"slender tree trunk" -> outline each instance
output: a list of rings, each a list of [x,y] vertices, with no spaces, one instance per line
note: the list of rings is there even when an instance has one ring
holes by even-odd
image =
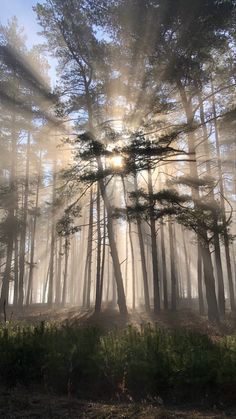
[[[189,259],[187,251],[185,235],[184,229],[182,227],[182,233],[184,249],[185,261],[186,270],[186,274],[187,292],[187,297],[188,301],[191,301],[192,297],[191,286],[190,269]]]
[[[126,254],[125,271],[125,294],[127,297],[128,287],[128,268],[129,252],[129,225],[130,224],[126,223]]]
[[[103,215],[104,219],[103,224],[103,233],[102,250],[102,254],[101,273],[101,279],[99,296],[100,302],[99,300],[100,310],[101,310],[102,301],[103,293],[104,275],[105,266],[106,248],[106,218],[105,205],[104,207],[104,211]]]
[[[144,289],[145,310],[150,313],[150,303],[149,292],[148,279],[147,270],[146,259],[144,243],[142,231],[142,226],[141,221],[138,217],[137,220],[137,226],[139,245],[141,259],[142,273]],[[134,180],[134,187],[136,193],[138,190],[137,176],[135,173]],[[138,204],[138,198],[135,203]]]
[[[18,296],[19,278],[19,264],[18,266],[19,261],[19,257],[18,242],[18,238],[16,233],[14,240],[14,295],[13,302],[14,306],[16,306],[18,302]]]
[[[25,184],[24,197],[23,217],[22,222],[22,231],[20,240],[20,244],[19,267],[19,306],[22,307],[24,302],[24,286],[25,264],[26,241],[27,222],[28,208],[29,186],[29,170],[30,148],[30,133],[28,133],[27,143],[26,164]]]
[[[33,284],[34,263],[35,244],[36,230],[38,213],[39,197],[39,191],[41,175],[41,151],[40,153],[39,166],[38,170],[38,174],[36,192],[35,209],[35,213],[33,216],[33,224],[31,240],[30,260],[29,277],[27,293],[26,301],[26,305],[29,305],[31,292],[32,292]]]
[[[220,240],[218,232],[217,233],[218,223],[217,216],[214,216],[214,221],[215,231],[213,240],[214,244],[215,252],[215,259],[217,275],[218,283],[218,301],[219,311],[220,315],[224,317],[225,313],[225,294],[224,287],[223,272],[221,259],[220,244]],[[199,102],[200,116],[203,131],[204,139],[204,149],[206,156],[206,167],[208,175],[211,176],[211,172],[210,157],[208,142],[208,135],[206,125],[205,123],[204,108],[201,95],[199,92],[198,98]],[[209,195],[212,200],[215,201],[214,196],[213,190],[211,190]]]
[[[55,257],[55,233],[56,235],[55,228],[55,211],[56,189],[56,163],[54,160],[53,169],[53,189],[52,194],[53,192],[52,201],[52,209],[51,230],[51,235],[50,256],[50,266],[49,270],[48,287],[48,297],[47,302],[50,308],[52,306],[53,302],[53,295],[54,289],[53,285],[54,281],[54,271],[55,265],[54,261]]]
[[[204,305],[203,286],[202,275],[202,261],[201,248],[201,244],[199,238],[198,239],[198,245],[197,264],[197,271],[198,289],[199,307],[199,311],[200,315],[204,315],[204,310],[205,312]]]
[[[64,308],[66,304],[67,293],[67,289],[68,273],[68,267],[69,249],[69,239],[67,236],[65,239],[65,263],[64,274],[63,283],[62,300],[62,304]]]
[[[156,235],[156,227],[155,218],[154,203],[152,199],[153,194],[152,173],[151,168],[149,168],[148,171],[148,191],[150,198],[150,203],[149,201],[150,208],[149,213],[150,211],[150,222],[151,236],[152,258],[153,281],[154,299],[154,312],[157,313],[160,311],[160,295],[159,286],[158,263],[157,246]]]
[[[6,261],[5,270],[3,274],[2,283],[0,303],[0,307],[4,307],[8,304],[9,294],[9,286],[11,275],[11,267],[12,261],[14,240],[17,235],[16,212],[18,198],[17,197],[16,173],[17,157],[17,143],[16,120],[16,115],[13,109],[13,113],[11,122],[12,126],[11,139],[11,164],[9,185],[10,187],[11,198],[6,222],[8,230],[8,234],[6,246]]]
[[[128,314],[125,295],[122,275],[121,270],[118,253],[115,238],[113,224],[112,212],[112,208],[108,199],[105,185],[103,180],[100,178],[99,183],[101,194],[103,199],[107,214],[107,225],[108,237],[111,251],[111,255],[113,262],[114,272],[116,281],[117,289],[118,303],[120,314],[124,315]],[[100,159],[98,156],[97,160],[99,169],[102,170],[102,164]]]
[[[162,221],[160,225],[161,238],[161,242],[162,258],[162,262],[163,288],[164,307],[165,310],[168,310],[168,290],[167,279],[166,260],[165,248],[164,233],[164,229]]]
[[[127,220],[128,224],[128,230],[129,240],[131,252],[131,256],[132,276],[132,309],[135,310],[136,302],[136,294],[135,289],[136,291],[135,285],[136,287],[135,280],[135,273],[134,250],[132,234],[132,226],[131,221],[129,215]],[[128,204],[127,199],[127,195],[124,178],[122,175],[123,192],[126,208]],[[127,253],[127,259],[128,257],[128,251]],[[126,293],[127,295],[127,291],[126,289]],[[127,260],[126,263],[127,265]]]
[[[168,223],[169,233],[170,251],[170,255],[171,275],[171,309],[172,311],[176,311],[177,307],[177,279],[176,275],[175,258],[174,244],[173,227],[171,219],[170,218]]]
[[[90,193],[90,198],[89,219],[89,228],[88,233],[87,254],[85,271],[84,294],[85,300],[84,298],[86,308],[90,308],[90,295],[91,291],[92,269],[92,254],[93,232],[93,189],[91,186]]]
[[[209,320],[219,321],[219,316],[216,296],[215,285],[212,263],[207,234],[207,232],[202,230],[198,232],[199,236],[199,244],[201,251],[198,257],[200,258],[202,255],[204,270],[204,277],[206,289],[206,296],[208,307],[208,316]],[[188,125],[192,128],[194,116],[191,101],[187,97],[185,90],[180,80],[177,80],[177,85],[182,102],[185,112]],[[194,134],[188,133],[187,137],[188,139],[188,146],[192,159],[196,158],[195,143],[193,135]],[[193,160],[190,164],[190,170],[191,176],[198,180],[197,162]],[[193,199],[200,199],[199,190],[192,188],[192,193]],[[204,242],[204,245],[201,243]]]
[[[101,236],[101,211],[100,194],[99,187],[98,185],[97,192],[97,259],[96,280],[96,286],[95,307],[95,312],[100,312],[101,308],[101,301],[100,297],[101,285],[101,247],[102,243]]]
[[[60,235],[59,240],[59,245],[57,263],[57,276],[56,289],[55,302],[58,306],[59,305],[62,303],[62,299],[61,280],[61,274],[62,268],[61,270],[62,264],[62,238]]]
[[[225,225],[224,232],[224,242],[226,262],[229,289],[230,305],[232,311],[236,310],[234,290],[232,272],[231,261],[230,257],[229,240],[228,233],[226,225],[226,221],[224,197],[224,193],[223,176],[221,160],[220,145],[220,140],[217,121],[216,109],[214,93],[213,81],[211,84],[212,94],[212,101],[214,121],[215,137],[218,165],[218,173],[220,193],[221,207],[223,215],[223,224]]]

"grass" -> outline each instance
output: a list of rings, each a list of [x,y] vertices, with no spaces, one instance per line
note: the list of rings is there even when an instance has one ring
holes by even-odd
[[[10,324],[0,329],[0,385],[12,387],[23,385],[30,388],[34,386],[46,391],[62,395],[75,396],[81,399],[131,400],[153,400],[157,402],[163,398],[179,399],[214,399],[233,402],[236,388],[236,336],[219,337],[216,341],[206,335],[181,329],[171,330],[160,330],[149,325],[144,326],[140,329],[130,326],[124,330],[107,331],[95,326],[80,326],[72,325],[54,326],[43,322],[38,325],[26,327]]]

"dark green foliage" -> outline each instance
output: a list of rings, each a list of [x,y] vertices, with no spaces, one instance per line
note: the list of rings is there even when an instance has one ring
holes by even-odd
[[[58,235],[65,237],[75,233],[79,231],[81,227],[74,225],[74,218],[66,212],[65,213],[58,222],[56,228]],[[79,214],[79,213],[75,215],[76,216],[80,215]]]
[[[123,331],[117,331],[105,332],[96,327],[82,327],[65,325],[61,327],[51,326],[42,323],[38,326],[25,328],[10,326],[1,329],[0,338],[0,380],[2,384],[15,385],[19,383],[26,385],[40,385],[48,390],[64,393],[73,394],[79,397],[98,398],[114,397],[122,394],[129,397],[142,398],[149,396],[154,397],[186,389],[190,391],[201,390],[203,395],[212,388],[220,390],[226,385],[236,386],[236,336],[229,336],[213,341],[210,337],[193,332],[179,329],[172,331],[155,329],[148,325],[142,327],[141,331],[131,326]]]

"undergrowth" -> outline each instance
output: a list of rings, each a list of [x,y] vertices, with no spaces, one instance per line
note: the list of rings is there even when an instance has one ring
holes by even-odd
[[[27,386],[35,385],[52,392],[60,394],[66,394],[89,399],[124,397],[129,400],[162,397],[168,394],[176,395],[183,394],[193,397],[200,393],[204,398],[211,393],[222,395],[226,390],[233,394],[236,388],[236,336],[227,336],[213,341],[209,336],[179,329],[173,331],[169,330],[158,330],[148,325],[143,327],[139,330],[131,326],[124,331],[119,330],[107,332],[97,327],[87,326],[82,327],[67,325],[58,327],[43,323],[35,327],[24,327],[11,324],[0,329],[0,381],[2,385],[15,386],[19,384]]]

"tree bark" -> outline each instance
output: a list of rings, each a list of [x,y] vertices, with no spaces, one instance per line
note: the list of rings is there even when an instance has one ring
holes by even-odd
[[[199,238],[199,245],[201,250],[198,256],[198,258],[202,257],[203,261],[204,271],[204,277],[206,289],[206,296],[208,307],[208,316],[209,320],[219,321],[219,316],[216,296],[215,285],[212,263],[207,234],[206,230],[198,234]],[[188,100],[184,87],[179,79],[176,82],[185,112],[188,125],[191,129],[193,123],[194,116],[192,108],[191,100]],[[198,179],[198,174],[196,160],[195,142],[192,133],[187,133],[189,151],[193,161],[195,158],[195,161],[190,162],[190,173],[194,178]],[[193,199],[199,199],[200,197],[198,189],[192,188],[192,193]],[[205,243],[203,247],[202,241]]]
[[[153,280],[154,302],[154,312],[157,313],[160,311],[160,295],[159,286],[158,263],[157,249],[156,232],[156,227],[154,209],[154,203],[152,199],[153,191],[152,176],[152,172],[150,167],[148,170],[148,191],[150,198],[149,202],[150,210],[149,208],[150,218],[151,241],[152,257],[152,262]]]

